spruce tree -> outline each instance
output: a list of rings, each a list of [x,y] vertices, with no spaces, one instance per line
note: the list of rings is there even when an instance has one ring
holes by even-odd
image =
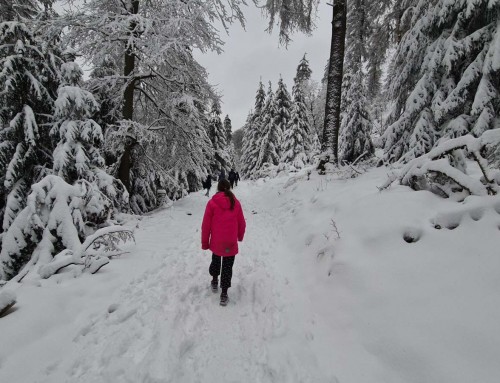
[[[305,86],[308,81],[310,81],[312,73],[312,70],[310,69],[309,62],[306,57],[305,53],[303,57],[300,61],[296,71],[296,75],[294,79],[294,82],[300,86]]]
[[[364,51],[366,42],[364,33],[366,16],[365,13],[365,0],[353,0],[349,2],[347,18],[347,35],[342,102],[341,106],[342,114],[341,131],[339,141],[339,162],[352,162],[362,155],[369,156],[373,154],[374,150],[370,135],[372,129],[372,125],[367,111],[364,85],[363,62]]]
[[[281,160],[281,162],[291,165],[297,169],[301,169],[309,163],[309,154],[311,149],[310,136],[311,135],[306,106],[304,100],[304,96],[301,87],[297,84],[295,84],[293,90],[293,104],[289,124],[285,131],[283,139],[283,154]]]
[[[275,96],[272,90],[271,82],[269,82],[269,86],[267,94],[264,108],[262,113],[259,155],[256,166],[257,171],[262,169],[266,164],[271,165],[278,165],[280,158],[280,132],[275,120],[277,115],[277,108]]]
[[[293,81],[301,87],[308,115],[308,119],[312,125],[310,130],[311,134],[310,140],[311,144],[311,151],[316,155],[320,149],[320,144],[318,135],[319,123],[322,119],[315,114],[314,105],[317,98],[318,86],[315,82],[311,80],[312,71],[311,69],[305,53],[299,64],[296,71],[296,75]]]
[[[245,176],[250,177],[255,170],[259,155],[260,148],[261,124],[262,113],[265,103],[266,95],[262,81],[260,81],[256,95],[254,112],[250,114],[245,127],[244,140],[243,138],[242,171]]]
[[[289,125],[291,113],[292,103],[291,97],[282,78],[280,77],[275,95],[275,109],[276,109],[274,121],[275,128],[279,136],[279,154],[281,159],[283,142],[284,133]]]
[[[41,42],[37,40],[25,23],[14,21],[0,22],[0,202],[0,213],[3,223],[2,229],[7,230],[14,219],[25,205],[26,197],[32,184],[43,178],[52,167],[51,144],[48,126],[55,96],[51,89],[57,78],[57,68],[53,67],[54,62],[47,59]]]
[[[224,128],[226,135],[226,142],[228,146],[231,143],[232,139],[232,124],[231,120],[227,114],[224,120]]]
[[[217,100],[212,103],[211,116],[208,129],[209,133],[209,137],[211,141],[215,155],[215,171],[223,169],[227,172],[232,165],[228,151],[227,140],[227,132],[221,120],[221,110],[219,101]]]
[[[392,162],[400,160],[407,161],[429,150],[440,140],[457,137],[469,133],[479,136],[486,130],[493,128],[500,112],[499,98],[500,86],[497,79],[500,68],[500,48],[498,42],[500,34],[500,3],[481,1],[468,2],[464,1],[451,2],[444,0],[421,3],[411,9],[411,17],[409,30],[403,37],[396,53],[389,88],[389,95],[394,107],[392,114],[394,122],[383,135],[384,140],[385,160]],[[412,146],[419,137],[423,137],[424,143],[418,147]]]
[[[54,118],[55,122],[51,130],[51,135],[58,143],[53,155],[54,159],[53,169],[55,174],[60,176],[68,183],[72,184],[79,179],[84,179],[88,181],[95,181],[95,170],[104,167],[104,161],[100,153],[100,149],[103,139],[101,127],[91,118],[100,107],[91,93],[81,88],[83,73],[78,64],[73,61],[77,53],[70,49],[64,52],[66,61],[61,67],[61,85],[58,90],[58,97],[55,102]]]

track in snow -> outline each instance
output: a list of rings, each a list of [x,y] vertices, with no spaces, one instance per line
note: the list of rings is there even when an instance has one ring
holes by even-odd
[[[160,252],[150,269],[137,277],[122,289],[119,299],[105,312],[93,318],[76,335],[73,349],[64,361],[47,367],[41,375],[39,382],[159,382],[338,382],[334,375],[325,376],[318,363],[313,345],[315,320],[313,314],[301,313],[303,319],[297,320],[297,313],[305,310],[297,296],[298,292],[284,271],[277,267],[276,256],[286,257],[286,251],[282,246],[279,217],[263,207],[264,196],[252,193],[253,189],[244,183],[236,189],[237,196],[241,199],[247,220],[247,234],[235,262],[232,287],[229,291],[230,303],[226,308],[218,305],[219,295],[210,291],[208,268],[211,256],[200,250],[200,225],[207,199],[199,192],[177,203],[173,209],[160,212],[145,218],[137,235],[138,256]]]

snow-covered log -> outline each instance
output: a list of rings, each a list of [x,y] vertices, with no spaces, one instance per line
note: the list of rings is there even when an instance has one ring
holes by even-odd
[[[10,291],[4,291],[0,292],[0,317],[2,317],[16,302],[16,295],[14,292]]]

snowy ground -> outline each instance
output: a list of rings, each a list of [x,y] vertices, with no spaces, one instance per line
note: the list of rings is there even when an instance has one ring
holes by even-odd
[[[248,230],[235,264],[229,306],[218,306],[219,295],[210,293],[208,270],[210,254],[199,249],[201,219],[207,199],[201,193],[193,194],[169,208],[145,217],[138,226],[136,247],[95,274],[72,278],[71,271],[40,282],[6,287],[15,290],[19,301],[10,314],[0,319],[0,382],[135,382],[304,382],[355,383],[430,382],[443,383],[497,382],[500,375],[500,277],[500,199],[476,199],[460,204],[398,186],[380,194],[376,187],[382,184],[387,171],[380,168],[348,182],[317,176],[243,183],[235,190],[246,214]],[[415,239],[414,244],[403,241],[404,235]]]

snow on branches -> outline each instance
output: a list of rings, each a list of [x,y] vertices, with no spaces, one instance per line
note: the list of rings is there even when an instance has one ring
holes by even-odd
[[[407,10],[411,17],[411,24],[398,46],[389,76],[388,94],[395,107],[391,112],[391,124],[383,136],[385,156],[387,162],[409,161],[428,151],[440,142],[440,137],[453,138],[472,133],[476,138],[488,130],[496,127],[496,121],[500,115],[498,74],[500,70],[500,1],[457,1],[441,0],[431,1],[425,0],[414,7],[409,5]]]
[[[84,243],[74,250],[67,249],[56,255],[53,261],[40,267],[39,274],[42,278],[48,278],[69,265],[83,265],[82,270],[94,274],[104,266],[109,263],[109,257],[121,254],[119,243],[130,241],[135,241],[134,235],[132,231],[126,230],[119,226],[111,226],[99,230],[87,238]]]
[[[401,184],[409,186],[415,190],[429,190],[444,197],[451,197],[462,199],[469,195],[483,196],[488,195],[496,195],[500,190],[500,170],[491,167],[485,157],[486,153],[500,147],[500,129],[495,129],[484,132],[478,139],[470,134],[442,142],[428,153],[414,159],[407,163],[397,178]],[[479,178],[469,171],[462,161],[456,161],[464,156],[470,158],[475,161],[481,174]],[[396,178],[391,178],[383,188],[388,187]]]
[[[113,206],[113,202],[94,185],[84,180],[80,180],[71,186],[58,176],[50,175],[44,178],[38,183],[33,185],[31,194],[27,198],[27,206],[19,213],[3,236],[2,247],[0,254],[0,279],[9,279],[15,276],[24,268],[23,276],[37,264],[38,268],[51,262],[54,255],[64,250],[66,255],[70,250],[73,254],[82,254],[82,240],[86,245],[85,250],[100,237],[108,232],[103,233],[98,231],[86,239],[88,235],[93,233],[95,229],[109,224]],[[105,241],[113,243],[104,247],[115,249],[112,245],[115,241],[109,238]],[[116,231],[124,231],[115,227]]]

